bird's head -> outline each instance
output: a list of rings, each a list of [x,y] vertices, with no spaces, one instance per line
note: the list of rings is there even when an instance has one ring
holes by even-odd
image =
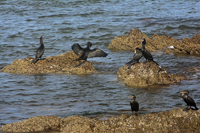
[[[141,49],[137,47],[135,50],[135,53],[141,50]]]
[[[135,99],[136,99],[136,96],[134,94],[130,96],[130,98]]]
[[[142,38],[138,40],[142,42],[142,44],[146,45],[144,44],[146,44],[146,39],[145,38]]]
[[[183,96],[184,95],[188,95],[189,93],[189,91],[188,90],[185,90],[180,92],[182,95]]]
[[[88,48],[91,48],[92,44],[91,42],[88,42],[87,45]]]
[[[41,35],[40,40],[40,44],[43,44],[43,37]]]

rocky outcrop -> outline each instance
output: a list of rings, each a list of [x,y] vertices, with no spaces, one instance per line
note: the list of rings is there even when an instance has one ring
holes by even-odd
[[[6,66],[0,71],[4,72],[16,74],[36,74],[51,73],[55,73],[74,74],[89,74],[97,72],[94,68],[91,62],[86,62],[82,65],[80,67],[76,67],[79,63],[83,62],[82,60],[78,61],[73,61],[79,57],[73,52],[69,52],[60,55],[47,57],[46,59],[40,60],[35,63],[36,64],[31,63],[34,58],[30,57],[29,57],[22,59],[18,59],[14,60],[12,64]]]
[[[60,121],[58,117],[56,116],[36,116],[38,117],[33,117],[23,121],[17,122],[3,126],[2,127],[1,129],[6,132],[35,132],[40,131],[55,130],[59,130]]]
[[[169,36],[164,35],[162,36],[155,34],[151,37],[149,38],[143,33],[138,29],[131,29],[128,35],[123,35],[120,37],[115,37],[111,42],[111,44],[109,44],[108,48],[112,49],[123,50],[127,50],[132,51],[137,47],[141,48],[142,44],[138,39],[143,38],[145,38],[147,42],[146,47],[147,50],[151,52],[159,50],[167,49],[167,54],[172,53],[179,53],[196,54],[200,54],[200,33],[189,39],[188,38],[184,38],[180,41]],[[166,48],[170,46],[172,46],[174,47],[173,51],[172,49],[168,49]]]
[[[125,84],[129,86],[138,86],[140,87],[152,85],[170,84],[176,83],[180,83],[181,79],[181,78],[179,75],[169,74],[168,73],[164,67],[162,67],[162,68],[155,63],[153,62],[140,62],[142,63],[137,63],[133,65],[129,70],[126,65],[123,67],[119,68],[118,72],[117,73],[117,77],[124,80]]]
[[[166,111],[158,113],[153,113],[147,114],[143,116],[137,116],[133,115],[131,116],[124,114],[104,120],[91,119],[86,117],[80,116],[72,116],[65,118],[59,118],[56,116],[41,116],[30,118],[26,120],[9,124],[5,124],[7,125],[1,127],[2,132],[30,132],[47,131],[49,130],[54,132],[58,132],[65,133],[63,132],[71,133],[78,132],[82,133],[91,132],[100,133],[98,132],[110,133],[123,132],[127,133],[134,132],[152,132],[156,133],[165,132],[200,132],[200,127],[199,129],[200,121],[200,110],[194,111],[196,110],[191,110],[187,112],[180,108],[181,109],[174,109],[171,111]]]

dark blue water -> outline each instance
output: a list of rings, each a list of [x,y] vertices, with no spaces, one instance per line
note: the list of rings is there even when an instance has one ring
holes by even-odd
[[[120,1],[116,0],[97,0],[39,1],[27,1],[5,0],[0,2],[0,39],[0,69],[11,63],[16,59],[21,59],[29,56],[34,57],[36,49],[39,47],[39,37],[43,35],[46,50],[43,57],[58,55],[67,52],[71,52],[71,45],[75,43],[80,43],[83,47],[89,40],[94,44],[93,48],[97,47],[103,50],[109,54],[106,58],[99,58],[89,59],[100,73],[85,76],[71,75],[53,74],[31,75],[27,76],[23,75],[17,75],[6,73],[0,73],[0,124],[10,123],[41,115],[56,115],[60,117],[65,117],[73,115],[79,115],[104,119],[122,114],[131,114],[128,95],[135,94],[140,105],[140,115],[152,112],[157,112],[185,106],[185,104],[178,93],[179,91],[187,89],[190,91],[190,95],[194,98],[200,108],[200,88],[200,71],[187,71],[188,68],[195,67],[200,68],[200,57],[196,56],[181,55],[166,55],[161,51],[152,53],[156,61],[161,65],[166,68],[169,73],[185,74],[188,80],[183,80],[181,84],[177,84],[166,86],[154,86],[143,88],[129,87],[125,86],[123,82],[117,79],[116,74],[119,68],[121,67],[132,58],[133,53],[124,51],[115,52],[106,48],[114,37],[126,34],[132,29],[138,28],[143,32],[150,37],[154,34],[171,36],[177,39],[181,39],[185,37],[189,38],[200,32],[200,2],[193,0],[162,1],[146,0],[139,1],[135,0],[124,0]]]

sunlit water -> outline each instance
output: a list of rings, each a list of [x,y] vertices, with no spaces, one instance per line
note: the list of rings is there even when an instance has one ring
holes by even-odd
[[[157,1],[151,0],[141,1],[123,0],[119,1],[115,0],[103,0],[39,1],[21,1],[9,0],[7,1],[0,1],[0,39],[0,69],[11,63],[16,59],[21,59],[29,56],[34,57],[36,49],[39,47],[39,37],[43,35],[46,50],[43,57],[58,55],[67,52],[71,51],[71,45],[74,43],[80,43],[83,47],[89,40],[94,44],[93,48],[97,47],[108,53],[107,58],[101,58],[87,59],[92,62],[99,73],[85,76],[54,74],[31,75],[27,76],[23,75],[17,75],[6,73],[0,73],[0,124],[10,123],[41,115],[55,115],[61,117],[65,117],[73,115],[80,115],[84,116],[104,119],[122,114],[131,114],[128,95],[135,94],[140,105],[140,114],[143,115],[147,113],[168,110],[175,108],[184,107],[185,105],[178,92],[187,89],[190,91],[190,95],[195,99],[198,107],[200,107],[200,71],[191,72],[185,71],[191,67],[200,67],[200,57],[196,56],[180,55],[167,55],[160,51],[152,53],[154,59],[170,73],[186,74],[189,80],[183,80],[181,84],[177,84],[166,86],[153,86],[144,88],[128,87],[116,77],[118,69],[131,59],[133,55],[133,52],[121,51],[115,52],[106,48],[114,37],[126,34],[132,29],[138,28],[143,32],[150,37],[154,34],[171,36],[177,39],[181,39],[185,37],[189,38],[200,32],[200,2],[194,0],[188,1]]]

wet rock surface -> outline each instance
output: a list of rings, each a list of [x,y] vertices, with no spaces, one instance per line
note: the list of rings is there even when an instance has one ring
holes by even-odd
[[[18,59],[14,60],[12,64],[6,66],[0,71],[4,72],[16,74],[35,74],[54,73],[73,74],[89,74],[97,72],[94,68],[91,62],[87,62],[87,61],[82,65],[80,67],[76,67],[79,63],[83,62],[82,60],[78,61],[73,61],[79,57],[73,52],[69,52],[60,55],[48,57],[45,59],[40,60],[35,63],[36,64],[31,63],[34,58],[30,57],[29,57],[22,59]]]
[[[121,50],[127,50],[132,51],[137,47],[141,48],[142,47],[142,43],[137,39],[144,38],[145,38],[147,42],[146,47],[147,50],[151,52],[155,51],[160,50],[166,49],[167,47],[172,46],[174,47],[173,50],[169,49],[166,50],[166,54],[172,53],[172,52],[176,54],[181,53],[189,54],[194,55],[199,55],[200,53],[200,34],[196,34],[196,35],[189,39],[188,38],[184,38],[180,41],[169,36],[164,35],[160,36],[156,34],[149,38],[143,33],[138,29],[133,29],[131,30],[130,30],[128,35],[123,35],[120,37],[115,37],[111,42],[111,44],[109,44],[108,48],[112,49]]]
[[[123,67],[119,68],[118,72],[117,73],[117,77],[124,80],[125,84],[129,86],[138,86],[142,87],[143,86],[154,85],[171,84],[175,83],[179,83],[181,82],[181,78],[179,75],[169,74],[168,73],[164,67],[161,67],[156,64],[157,63],[151,62],[142,62],[132,65],[132,66],[129,70],[127,65],[126,65]]]
[[[7,132],[36,132],[40,131],[55,130],[59,130],[59,124],[60,126],[59,118],[56,116],[36,116],[38,117],[33,117],[23,121],[17,122],[10,124],[8,124],[4,126],[1,127],[2,131]]]
[[[171,111],[166,111],[158,113],[153,113],[147,114],[143,116],[139,116],[123,114],[119,116],[113,117],[106,120],[102,120],[92,119],[86,117],[80,116],[72,116],[65,118],[59,118],[56,116],[41,116],[30,118],[26,120],[9,124],[5,124],[7,125],[1,127],[1,130],[5,132],[27,132],[46,131],[48,130],[54,132],[58,131],[59,132],[78,132],[82,133],[91,132],[107,132],[111,133],[118,132],[146,132],[200,132],[200,110],[195,111],[191,110],[187,111],[189,112],[183,111],[183,107],[178,109],[174,109]]]

